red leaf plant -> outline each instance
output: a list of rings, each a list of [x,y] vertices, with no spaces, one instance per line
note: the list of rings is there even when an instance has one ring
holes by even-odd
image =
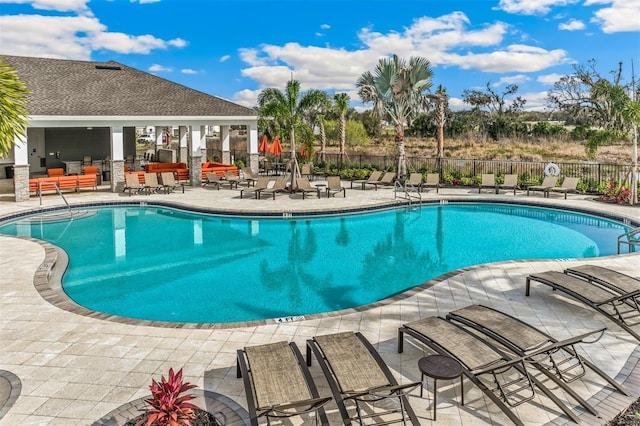
[[[197,398],[191,394],[179,395],[184,392],[197,387],[197,386],[188,382],[183,383],[182,374],[182,367],[176,374],[171,367],[167,380],[163,375],[160,382],[153,380],[150,386],[152,397],[144,401],[151,406],[145,410],[147,415],[146,421],[146,425],[149,426],[153,424],[163,426],[191,426],[191,421],[196,418],[194,411],[201,409],[197,406],[187,401]],[[138,426],[145,424],[145,418],[138,423]]]

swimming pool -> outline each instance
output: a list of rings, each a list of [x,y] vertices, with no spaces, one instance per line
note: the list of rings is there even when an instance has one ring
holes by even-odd
[[[71,221],[48,223],[22,219],[0,226],[0,233],[34,237],[61,246],[69,255],[69,266],[63,278],[63,289],[77,303],[95,311],[124,317],[159,321],[201,323],[232,322],[300,316],[361,306],[387,298],[455,269],[482,263],[516,259],[557,258],[580,258],[616,254],[616,237],[628,229],[622,224],[593,216],[552,209],[501,204],[457,203],[334,217],[276,219],[272,218],[219,217],[154,206],[115,206],[94,208],[95,214]]]

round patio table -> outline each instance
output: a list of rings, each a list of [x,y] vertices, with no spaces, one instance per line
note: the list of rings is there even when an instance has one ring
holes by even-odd
[[[464,399],[463,376],[462,378],[463,369],[459,362],[450,357],[442,355],[430,355],[419,359],[418,366],[421,372],[421,382],[424,381],[424,377],[425,375],[434,379],[433,399],[433,410],[434,412],[433,421],[436,421],[436,408],[437,386],[437,380],[452,380],[460,377],[461,393],[461,405],[464,405]],[[423,397],[423,387],[420,388],[420,397]]]

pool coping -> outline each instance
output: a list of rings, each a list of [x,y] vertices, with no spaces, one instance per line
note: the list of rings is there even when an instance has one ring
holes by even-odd
[[[494,265],[539,261],[545,259],[524,259],[485,263],[457,269],[438,276],[402,292],[381,300],[361,306],[334,311],[296,316],[236,322],[212,323],[186,323],[135,319],[93,311],[74,302],[62,289],[62,277],[68,266],[68,256],[63,249],[52,244],[35,238],[5,235],[11,237],[32,241],[42,246],[45,252],[45,258],[36,271],[33,282],[35,288],[44,300],[59,308],[78,315],[124,324],[166,328],[199,329],[225,329],[256,326],[336,317],[353,313],[367,311],[398,302],[413,296],[442,282],[468,271],[483,267],[489,264]],[[535,207],[585,214],[616,221],[634,228],[640,226],[640,222],[625,216],[592,210],[584,208],[551,206],[545,203],[527,202],[518,202],[506,200],[492,200],[465,197],[461,199],[455,198],[422,203],[428,205],[459,204],[501,204]],[[164,202],[145,202],[98,202],[74,204],[72,208],[80,208],[131,205],[136,205],[171,208],[190,212],[216,215],[263,218],[268,217],[282,217],[280,212],[268,212],[273,214],[257,213],[252,216],[249,211],[235,212],[225,209],[223,214],[216,210],[188,206],[180,203]],[[324,211],[326,216],[376,212],[406,207],[411,204],[406,201],[402,203],[384,203],[380,205],[346,209]],[[69,209],[63,206],[46,209],[37,209],[0,218],[0,224],[6,221],[41,213]],[[309,211],[300,211],[293,215],[284,217],[285,219],[297,218],[320,217],[319,211],[310,217]],[[597,257],[601,258],[634,255],[638,253],[631,253]]]

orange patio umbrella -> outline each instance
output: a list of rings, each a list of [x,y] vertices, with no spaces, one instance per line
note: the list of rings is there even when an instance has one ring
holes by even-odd
[[[269,147],[268,144],[268,138],[266,134],[264,135],[263,136],[261,142],[259,146],[259,152],[266,153]]]
[[[276,156],[281,154],[282,152],[282,147],[278,136],[275,136],[275,137],[272,144],[269,148],[269,152],[275,155]]]

